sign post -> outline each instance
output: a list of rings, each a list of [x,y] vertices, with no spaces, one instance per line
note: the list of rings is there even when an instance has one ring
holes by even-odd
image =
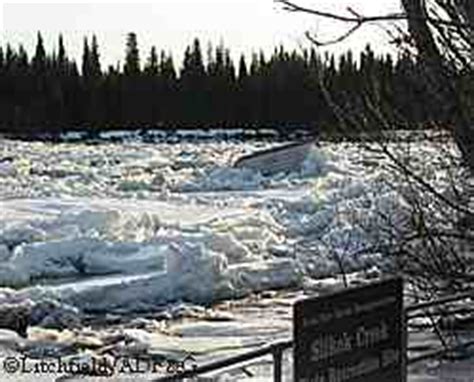
[[[406,331],[403,307],[403,280],[396,278],[342,291],[329,295],[298,301],[294,307],[294,382],[406,382]]]

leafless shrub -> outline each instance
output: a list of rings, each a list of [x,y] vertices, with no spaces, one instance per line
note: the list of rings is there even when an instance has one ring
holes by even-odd
[[[474,106],[473,84],[474,38],[474,5],[467,0],[400,0],[404,12],[382,15],[366,16],[349,7],[346,13],[337,14],[307,7],[293,1],[274,0],[289,12],[304,13],[346,24],[346,30],[328,41],[322,41],[313,34],[307,33],[307,37],[318,47],[341,42],[368,23],[382,23],[392,41],[402,51],[414,55],[419,69],[419,78],[432,95],[433,102],[442,118],[426,122],[433,128],[429,131],[433,149],[424,163],[413,163],[412,158],[413,145],[400,139],[395,134],[386,139],[387,133],[397,129],[385,114],[376,84],[370,84],[357,104],[337,99],[326,89],[324,76],[319,79],[326,100],[338,118],[340,134],[357,132],[362,138],[367,135],[369,121],[379,123],[383,132],[377,141],[378,148],[389,160],[386,168],[394,180],[392,184],[409,210],[408,219],[394,223],[393,217],[380,212],[380,219],[387,224],[381,224],[379,245],[367,249],[380,251],[394,259],[395,272],[401,272],[416,288],[418,292],[429,298],[438,294],[471,288],[474,281],[474,209],[472,204],[474,199]],[[437,140],[432,140],[435,135],[442,136]]]

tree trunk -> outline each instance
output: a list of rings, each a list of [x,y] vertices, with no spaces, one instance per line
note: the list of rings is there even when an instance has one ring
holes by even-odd
[[[462,97],[462,92],[457,88],[457,84],[449,75],[449,64],[440,52],[429,24],[424,0],[401,0],[408,17],[408,29],[418,51],[420,61],[428,80],[440,103],[440,107],[444,109],[453,128],[454,138],[463,156],[464,160],[472,175],[474,173],[474,130],[472,114],[468,104]],[[460,0],[454,5],[463,18],[469,24],[460,28],[467,28],[472,35],[471,25],[474,25],[474,6],[470,0]],[[471,56],[471,71],[474,60],[474,50]],[[473,45],[474,35],[471,39],[471,48]]]

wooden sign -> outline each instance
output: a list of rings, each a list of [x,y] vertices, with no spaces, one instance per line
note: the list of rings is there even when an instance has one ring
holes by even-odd
[[[349,289],[336,293],[315,298],[311,298],[297,302],[294,307],[294,381],[299,382],[406,382],[406,332],[403,308],[403,281],[397,278]]]

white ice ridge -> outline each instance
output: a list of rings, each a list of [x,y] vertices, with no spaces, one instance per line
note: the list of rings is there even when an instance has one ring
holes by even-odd
[[[129,207],[118,211],[117,201],[104,201],[93,211],[93,200],[84,211],[84,201],[30,201],[31,214],[26,213],[29,204],[15,201],[3,202],[2,214],[9,217],[9,224],[2,224],[0,275],[1,284],[18,287],[39,284],[54,284],[42,288],[42,295],[61,300],[89,310],[96,310],[106,303],[117,308],[130,307],[131,311],[143,306],[183,299],[208,302],[225,297],[244,294],[254,290],[284,287],[296,283],[297,269],[292,260],[281,269],[282,259],[262,261],[262,256],[255,253],[252,243],[272,242],[273,230],[280,229],[268,214],[247,209],[222,211],[209,207],[200,214],[195,206],[192,218],[187,216],[194,208],[156,202],[154,214],[150,203],[147,212],[138,213],[140,202],[132,212]],[[235,235],[222,229],[229,220],[234,222]],[[45,207],[47,219],[39,219],[41,204]],[[115,277],[111,275],[137,275],[137,278]]]

